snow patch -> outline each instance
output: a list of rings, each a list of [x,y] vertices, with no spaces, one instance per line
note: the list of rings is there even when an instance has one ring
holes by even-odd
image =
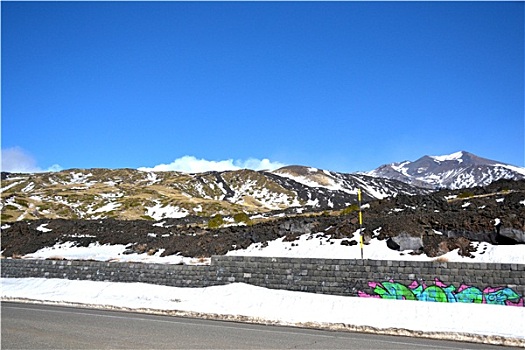
[[[450,161],[454,160],[459,162],[459,163],[463,162],[462,155],[463,157],[463,152],[461,151],[457,152],[456,152],[449,155],[437,156],[431,156],[429,157],[439,162]]]
[[[43,259],[58,258],[70,260],[85,260],[108,261],[133,262],[151,263],[201,265],[210,263],[209,259],[198,259],[190,257],[185,257],[178,255],[172,255],[164,257],[159,256],[166,250],[161,249],[153,255],[133,253],[131,254],[123,254],[127,251],[130,244],[126,245],[121,244],[113,245],[106,244],[102,246],[99,242],[93,243],[86,247],[78,246],[76,242],[70,241],[62,243],[58,243],[51,247],[43,248],[33,253],[25,255],[23,259]]]
[[[46,227],[49,224],[45,223],[43,224],[42,224],[35,229],[42,232],[49,232],[53,230]]]
[[[75,184],[83,183],[87,183],[87,180],[94,175],[90,174],[92,173],[86,174],[80,173],[70,172],[71,178],[71,183],[77,183]]]
[[[408,168],[406,168],[406,165],[408,165],[411,163],[408,161],[403,162],[398,164],[392,164],[390,165],[392,169],[400,173],[405,176],[410,177],[410,176],[408,173]]]
[[[113,199],[120,198],[124,196],[124,193],[120,192],[114,193],[115,192],[112,192],[108,193],[99,193],[98,195],[103,198],[106,199]]]
[[[72,238],[93,238],[97,237],[95,235],[83,234],[71,234],[73,235],[68,235],[65,237]]]
[[[113,202],[109,202],[103,206],[94,210],[90,208],[87,212],[87,214],[92,214],[109,212],[114,210],[121,206],[122,205],[121,203]]]
[[[163,206],[159,202],[157,204],[151,207],[146,207],[146,215],[153,218],[157,221],[159,221],[165,218],[180,218],[185,217],[190,213],[186,209],[171,205]]]
[[[156,223],[155,223],[151,226],[160,227],[164,227],[164,226],[166,222],[164,221]]]
[[[158,179],[158,175],[156,173],[152,172],[148,172],[146,181],[148,181],[148,185],[152,185],[161,181],[162,180]]]
[[[24,182],[22,181],[18,181],[20,182],[15,182],[11,184],[0,189],[0,193],[1,193],[5,191],[22,183]],[[10,180],[12,180],[11,178]]]
[[[496,164],[494,165],[500,167],[505,168],[518,173],[522,175],[525,175],[525,168],[519,167],[514,166],[506,164]]]
[[[35,187],[35,186],[34,182],[29,183],[26,187],[24,187],[21,191],[25,193],[32,191]]]

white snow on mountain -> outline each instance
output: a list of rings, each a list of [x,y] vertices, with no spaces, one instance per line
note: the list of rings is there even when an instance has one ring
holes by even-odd
[[[410,176],[409,175],[407,172],[406,164],[407,165],[411,163],[407,161],[400,163],[394,163],[390,165],[392,169],[406,176]],[[371,175],[374,173],[370,172]]]
[[[157,221],[161,220],[165,218],[180,218],[185,217],[190,213],[186,209],[176,206],[168,205],[164,206],[160,203],[157,202],[154,206],[149,206],[151,207],[146,206],[146,214]]]
[[[525,168],[523,168],[511,165],[505,164],[497,164],[494,166],[501,167],[502,167],[510,170],[514,172],[516,172],[525,176]]]
[[[439,162],[449,161],[454,160],[458,162],[458,163],[462,163],[463,161],[462,156],[463,158],[463,151],[458,151],[460,152],[456,152],[449,155],[437,156],[431,156],[429,157]]]
[[[500,179],[512,179],[516,180],[525,179],[525,168],[523,168],[479,157],[468,152],[460,151],[448,155],[436,156],[424,156],[415,161],[408,161],[383,165],[372,171],[365,173],[370,176],[398,180],[412,185],[436,189],[441,188],[455,189],[481,186],[485,186]]]

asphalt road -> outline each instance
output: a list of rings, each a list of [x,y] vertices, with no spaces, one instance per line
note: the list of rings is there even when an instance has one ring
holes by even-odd
[[[136,313],[6,302],[1,303],[1,349],[193,349],[391,349],[415,349],[419,350],[432,349],[495,349],[500,347],[468,343],[345,332],[322,331],[290,327],[281,327],[152,315]]]

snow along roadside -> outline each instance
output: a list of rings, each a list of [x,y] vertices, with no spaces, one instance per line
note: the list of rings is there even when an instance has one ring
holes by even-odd
[[[511,346],[525,347],[525,334],[521,320],[525,319],[525,307],[456,303],[452,304],[414,301],[404,301],[337,296],[279,290],[272,290],[241,283],[202,288],[182,288],[136,283],[123,283],[34,278],[2,278],[1,301],[14,301],[140,312],[155,314],[277,325],[281,325],[342,331],[350,331],[464,341]]]

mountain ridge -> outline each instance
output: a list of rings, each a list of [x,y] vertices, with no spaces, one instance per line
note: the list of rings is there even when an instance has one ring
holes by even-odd
[[[519,180],[525,178],[525,168],[519,167],[489,159],[480,157],[467,151],[460,151],[444,156],[430,156],[426,155],[414,161],[407,161],[385,164],[369,172],[362,173],[372,176],[384,178],[395,179],[416,186],[435,190],[441,188],[456,189],[487,185],[500,179],[508,179]]]
[[[93,220],[111,218],[127,220],[147,219],[158,220],[168,218],[227,216],[243,213],[253,216],[292,215],[329,210],[341,210],[357,204],[357,190],[362,189],[364,203],[399,195],[416,195],[427,194],[440,188],[461,188],[483,186],[500,179],[525,179],[525,169],[486,159],[464,151],[444,156],[424,156],[413,162],[408,161],[383,165],[369,173],[342,173],[297,165],[286,166],[273,171],[248,169],[194,173],[171,171],[147,171],[135,169],[71,169],[58,172],[24,174],[2,173],[1,200],[2,221],[17,221],[27,219],[57,218]]]
[[[306,211],[339,210],[357,202],[357,187],[363,187],[363,199],[368,200],[387,197],[397,193],[414,194],[426,193],[426,191],[395,180],[379,179],[364,175],[351,175],[332,173],[327,179],[331,181],[331,186],[308,185],[290,176],[266,171],[242,170],[188,174],[179,172],[147,172],[130,169],[76,169],[50,173],[22,174],[3,174],[1,193],[2,221],[45,218],[86,219],[94,220],[103,218],[160,220],[164,218],[179,218],[189,216],[231,215],[243,212],[252,215],[279,212],[295,214]]]

